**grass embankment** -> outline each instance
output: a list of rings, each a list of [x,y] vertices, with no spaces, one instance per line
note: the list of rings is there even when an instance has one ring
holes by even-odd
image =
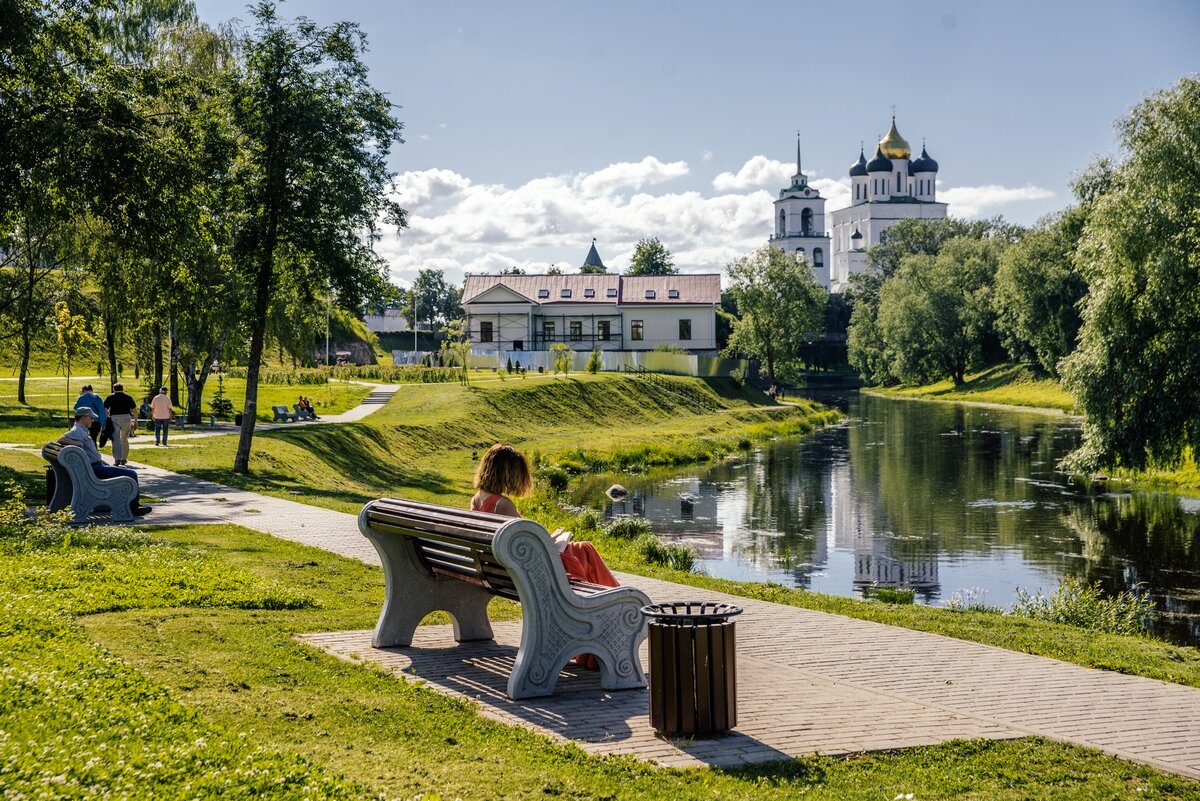
[[[150,533],[156,542],[84,530],[34,541],[0,536],[0,662],[0,765],[0,789],[14,797],[81,797],[91,792],[145,798],[509,798],[556,797],[579,799],[891,799],[911,792],[916,799],[1141,798],[1200,799],[1200,784],[1080,748],[1032,738],[1003,742],[971,741],[839,759],[815,757],[775,762],[743,770],[662,770],[624,758],[597,758],[524,730],[482,719],[471,705],[376,670],[336,660],[293,639],[303,632],[370,628],[382,600],[383,582],[378,568],[231,526],[177,528]],[[514,605],[496,602],[495,617],[513,617]]]
[[[497,441],[509,442],[536,459],[641,468],[713,459],[771,437],[805,433],[837,419],[837,413],[807,402],[785,405],[765,404],[760,393],[747,392],[730,381],[681,378],[649,382],[619,373],[555,378],[545,376],[479,381],[467,387],[456,384],[405,384],[385,407],[359,423],[279,429],[255,435],[249,477],[231,472],[236,442],[232,436],[180,444],[179,448],[134,453],[155,465],[233,486],[353,513],[378,496],[396,496],[455,505],[469,497],[477,456]]]
[[[965,383],[957,388],[950,380],[914,387],[874,387],[865,391],[892,397],[1003,405],[1048,410],[1072,414],[1078,413],[1073,397],[1053,378],[1037,378],[1025,365],[1003,364],[990,367],[980,372],[967,375]]]

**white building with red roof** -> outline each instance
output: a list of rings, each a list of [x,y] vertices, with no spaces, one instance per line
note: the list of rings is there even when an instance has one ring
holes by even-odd
[[[565,343],[574,350],[650,351],[665,344],[700,355],[716,355],[716,315],[721,293],[719,274],[649,276],[586,273],[565,275],[475,275],[467,277],[462,300],[474,352],[547,351],[554,343]]]

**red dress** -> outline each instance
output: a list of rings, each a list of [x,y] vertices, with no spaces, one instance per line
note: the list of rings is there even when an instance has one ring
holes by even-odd
[[[591,543],[571,541],[567,543],[565,550],[561,551],[560,555],[565,571],[570,578],[603,586],[616,587],[619,583]],[[477,504],[472,500],[472,509],[493,514],[500,499],[505,497],[499,494],[491,494],[485,500]]]

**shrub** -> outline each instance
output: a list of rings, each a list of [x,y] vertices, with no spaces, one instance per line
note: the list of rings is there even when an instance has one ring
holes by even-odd
[[[1145,634],[1154,619],[1156,610],[1153,600],[1146,595],[1131,591],[1124,591],[1115,596],[1105,596],[1097,584],[1087,584],[1079,577],[1067,576],[1052,595],[1046,596],[1039,590],[1035,596],[1020,588],[1016,589],[1017,601],[1009,612],[1014,615],[1060,623],[1098,632],[1131,635]]]
[[[947,601],[946,608],[952,611],[967,612],[996,612],[1000,611],[997,607],[991,606],[983,602],[988,590],[981,588],[965,588],[953,593]]]
[[[645,519],[630,517],[616,519],[604,529],[606,535],[617,539],[634,540],[645,535],[651,534],[650,524]]]
[[[576,516],[575,529],[584,532],[590,532],[599,530],[600,526],[600,516],[595,510],[589,509],[585,509]]]
[[[586,364],[586,369],[589,374],[596,374],[602,369],[603,363],[600,347],[592,351]]]
[[[915,590],[911,588],[899,588],[874,586],[864,588],[863,595],[865,599],[872,599],[885,603],[901,605],[912,605],[915,600]]]
[[[559,342],[551,345],[550,350],[554,357],[553,364],[555,374],[562,372],[564,376],[569,375],[573,363],[574,353],[567,344]]]
[[[552,491],[559,493],[563,492],[568,488],[569,477],[567,471],[558,467],[548,467],[540,470],[540,478],[544,479],[546,483]]]
[[[695,566],[696,555],[690,548],[677,544],[664,544],[651,534],[647,534],[640,537],[637,542],[638,549],[641,555],[647,562],[686,572],[692,572]]]

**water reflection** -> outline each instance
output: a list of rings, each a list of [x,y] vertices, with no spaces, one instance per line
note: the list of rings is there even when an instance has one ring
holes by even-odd
[[[941,404],[929,404],[853,395],[842,400],[848,422],[800,443],[781,443],[746,455],[742,460],[690,471],[619,478],[630,494],[618,502],[603,496],[612,476],[587,479],[577,488],[577,501],[600,507],[606,516],[637,515],[650,519],[659,535],[693,546],[709,574],[743,580],[770,580],[827,593],[858,596],[868,586],[910,587],[925,603],[940,603],[960,589],[981,588],[988,604],[1011,606],[1015,587],[1052,590],[1066,573],[1099,582],[1111,593],[1140,584],[1151,591],[1171,617],[1163,632],[1184,641],[1200,642],[1200,500],[1168,494],[1074,487],[1054,466],[1080,439],[1079,423],[1065,418]]]

